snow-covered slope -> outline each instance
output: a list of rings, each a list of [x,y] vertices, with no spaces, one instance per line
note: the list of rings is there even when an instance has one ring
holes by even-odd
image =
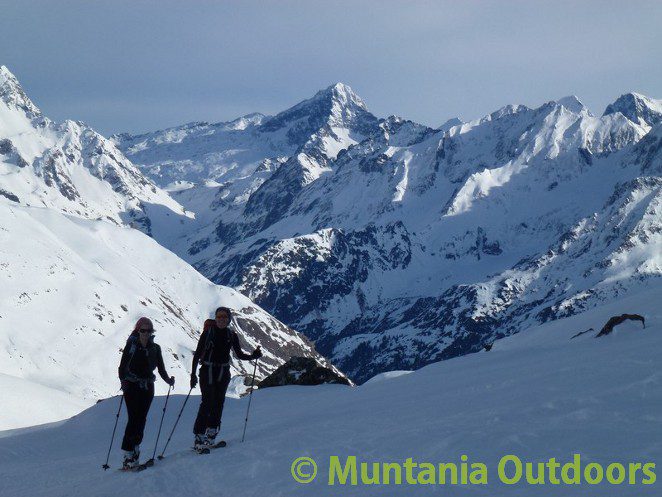
[[[0,300],[3,304],[0,313],[0,374],[20,378],[40,386],[64,392],[78,399],[92,400],[113,395],[118,389],[117,368],[121,350],[138,316],[149,316],[155,324],[157,341],[162,347],[167,368],[178,380],[176,391],[187,392],[192,353],[203,322],[220,304],[235,309],[235,325],[240,332],[244,348],[250,351],[259,344],[266,351],[258,372],[262,376],[272,371],[292,355],[313,356],[324,362],[307,340],[272,317],[236,291],[213,284],[176,256],[139,231],[103,221],[86,220],[42,207],[25,207],[0,198]],[[26,404],[24,426],[48,417],[33,410],[36,405]],[[11,410],[20,408],[19,398],[3,398],[3,405]],[[233,365],[235,375],[251,369],[250,364],[238,361]],[[158,381],[157,392],[168,390],[165,383]]]
[[[110,396],[117,390],[116,368],[120,350],[139,315],[148,315],[158,324],[158,340],[166,354],[166,362],[179,381],[177,391],[186,391],[192,350],[204,319],[219,305],[224,304],[236,310],[236,322],[250,351],[259,343],[267,352],[258,372],[263,377],[293,355],[311,356],[328,364],[304,338],[265,312],[233,289],[215,286],[182,260],[143,234],[163,236],[195,221],[169,194],[152,183],[109,141],[80,122],[55,123],[44,117],[6,67],[0,66],[0,301],[0,369],[3,385],[16,384],[25,393],[2,398],[6,414],[1,426],[20,426],[59,419],[98,398]],[[230,389],[235,395],[245,390],[240,376]],[[49,398],[61,406],[51,410],[42,408]],[[243,373],[245,365],[237,363],[234,373]]]
[[[38,425],[69,418],[79,413],[94,403],[92,399],[83,399],[55,388],[49,388],[39,383],[21,378],[0,373],[0,392],[2,392],[2,415],[0,419],[0,430],[8,430],[28,426]]]
[[[23,205],[43,206],[90,219],[105,219],[118,224],[132,225],[150,234],[152,221],[164,216],[185,217],[181,206],[140,172],[112,142],[81,122],[68,121],[56,123],[45,117],[24,92],[14,75],[4,66],[0,66],[0,196]]]
[[[305,131],[295,153],[284,149],[278,167],[213,187],[193,188],[178,192],[175,197],[198,217],[167,237],[156,237],[214,281],[235,287],[283,321],[315,341],[319,349],[360,382],[381,371],[415,368],[439,359],[478,350],[496,338],[624,296],[642,287],[660,285],[662,240],[660,202],[660,101],[637,94],[622,95],[597,118],[573,95],[533,108],[511,104],[472,122],[453,121],[435,130],[395,116],[374,122],[358,97],[349,98],[333,97],[334,111],[320,114],[311,99],[275,117],[263,119],[250,130],[254,150],[261,149],[264,130],[274,132],[297,116]],[[324,145],[326,128],[317,123],[342,123],[342,129],[360,130],[334,155]],[[158,164],[159,149],[146,143],[142,153]],[[360,121],[337,116],[364,115]]]
[[[623,323],[611,335],[597,339],[588,334],[572,339],[573,335],[588,328],[599,329],[612,314],[619,312],[620,305],[605,306],[498,341],[490,353],[473,354],[434,364],[412,373],[352,388],[337,385],[271,388],[254,393],[245,444],[240,443],[247,400],[227,399],[222,430],[229,446],[203,457],[191,453],[191,431],[198,398],[188,402],[165,458],[139,475],[102,470],[118,403],[118,397],[105,401],[66,422],[33,430],[0,433],[0,474],[3,497],[55,497],[75,495],[106,497],[125,494],[170,496],[189,495],[224,495],[242,497],[269,495],[364,496],[380,495],[575,496],[660,496],[659,481],[651,485],[640,468],[630,483],[588,485],[582,474],[589,462],[605,467],[616,462],[629,469],[629,463],[657,463],[662,456],[659,433],[662,380],[659,357],[662,340],[662,318],[658,304],[662,295],[659,289],[624,300],[622,304],[647,316],[646,328]],[[545,485],[526,485],[525,480],[515,485],[500,484],[497,469],[500,458],[511,453],[525,462],[544,463],[553,458],[562,465],[573,461],[573,454],[580,454],[582,485],[552,485],[545,470]],[[464,455],[468,464],[485,463],[488,473],[486,485],[407,485],[403,465],[408,457],[416,463],[453,463],[460,467]],[[402,485],[362,485],[360,463],[398,463],[403,467]],[[359,485],[328,485],[330,456],[337,456],[342,465],[350,455],[357,457]],[[291,475],[292,461],[306,455],[318,463],[317,478],[310,484],[296,484]],[[164,399],[160,397],[152,405],[143,450],[145,458],[151,457]],[[171,398],[165,419],[166,429],[172,426],[184,399],[182,395]],[[120,451],[112,452],[111,467],[120,465]],[[374,475],[370,464],[367,475]]]

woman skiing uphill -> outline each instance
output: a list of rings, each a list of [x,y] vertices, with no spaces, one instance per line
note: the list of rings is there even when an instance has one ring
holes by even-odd
[[[202,397],[197,417],[194,426],[195,442],[194,449],[201,451],[213,444],[220,427],[226,392],[231,378],[230,369],[230,349],[234,350],[235,354],[239,359],[246,360],[259,359],[262,355],[259,345],[252,354],[247,354],[242,351],[236,332],[228,327],[232,317],[230,309],[220,306],[215,312],[215,319],[206,321],[193,358],[190,388],[194,388],[198,382],[196,372],[199,361],[201,365],[200,372],[200,386]]]
[[[155,376],[153,372],[156,367],[162,379],[172,387],[175,383],[175,376],[169,377],[165,368],[160,347],[153,340],[153,324],[147,317],[141,317],[137,322],[124,348],[118,371],[128,414],[128,419],[122,444],[124,454],[123,469],[130,469],[139,465],[139,446],[142,440],[148,411],[154,396],[154,386]]]

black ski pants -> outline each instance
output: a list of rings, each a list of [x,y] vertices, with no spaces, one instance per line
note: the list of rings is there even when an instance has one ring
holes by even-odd
[[[203,365],[200,370],[199,377],[199,381],[201,392],[201,401],[194,427],[194,434],[204,434],[207,428],[216,428],[220,427],[223,408],[227,389],[229,385],[231,373],[229,365],[219,366],[214,367]]]
[[[154,385],[151,381],[146,384],[146,388],[142,388],[139,383],[127,382],[124,391],[124,397],[127,409],[128,419],[122,443],[122,450],[131,451],[142,442],[147,416],[150,407],[154,396]]]

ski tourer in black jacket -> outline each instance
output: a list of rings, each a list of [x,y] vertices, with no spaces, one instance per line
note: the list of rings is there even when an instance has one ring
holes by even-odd
[[[128,383],[139,383],[144,389],[149,382],[153,384],[156,378],[153,373],[154,369],[158,369],[159,374],[164,381],[169,384],[171,380],[166,371],[160,346],[154,342],[154,337],[150,336],[147,346],[143,347],[138,336],[137,332],[133,332],[129,337],[124,348],[118,371],[119,378],[123,387]]]
[[[245,353],[241,348],[237,333],[227,326],[220,328],[215,320],[206,320],[204,329],[199,339],[193,359],[191,379],[191,388],[195,387],[198,381],[196,375],[198,363],[201,364],[199,379],[202,397],[193,432],[196,436],[196,447],[202,443],[212,443],[220,427],[225,395],[231,378],[230,367],[230,351],[233,350],[236,356],[242,360],[258,359],[262,355],[258,347],[252,354]],[[227,316],[231,317],[228,309]]]
[[[125,453],[125,466],[128,467],[137,462],[140,451],[139,447],[142,442],[147,415],[154,396],[154,382],[156,378],[152,371],[158,368],[159,374],[169,386],[174,386],[174,377],[168,377],[164,364],[160,347],[155,343],[152,334],[152,322],[142,317],[138,322],[135,329],[126,342],[118,370],[128,415],[128,419],[122,443],[122,449]],[[139,330],[142,326],[150,335],[145,345],[140,341]]]

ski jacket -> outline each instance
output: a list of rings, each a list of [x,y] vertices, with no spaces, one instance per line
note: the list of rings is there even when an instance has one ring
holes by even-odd
[[[158,368],[158,371],[163,380],[169,383],[170,379],[167,374],[164,364],[161,349],[153,340],[153,337],[150,338],[146,347],[143,347],[137,334],[132,334],[128,339],[124,348],[118,371],[119,379],[126,381],[138,383],[144,386],[146,382],[154,382],[156,377],[153,373],[154,369]]]
[[[239,359],[246,360],[251,360],[253,356],[242,351],[237,333],[228,327],[222,329],[217,326],[213,320],[206,320],[204,330],[199,339],[193,359],[192,371],[194,375],[199,363],[213,367],[229,365],[230,361],[230,349],[234,350],[235,354]]]

